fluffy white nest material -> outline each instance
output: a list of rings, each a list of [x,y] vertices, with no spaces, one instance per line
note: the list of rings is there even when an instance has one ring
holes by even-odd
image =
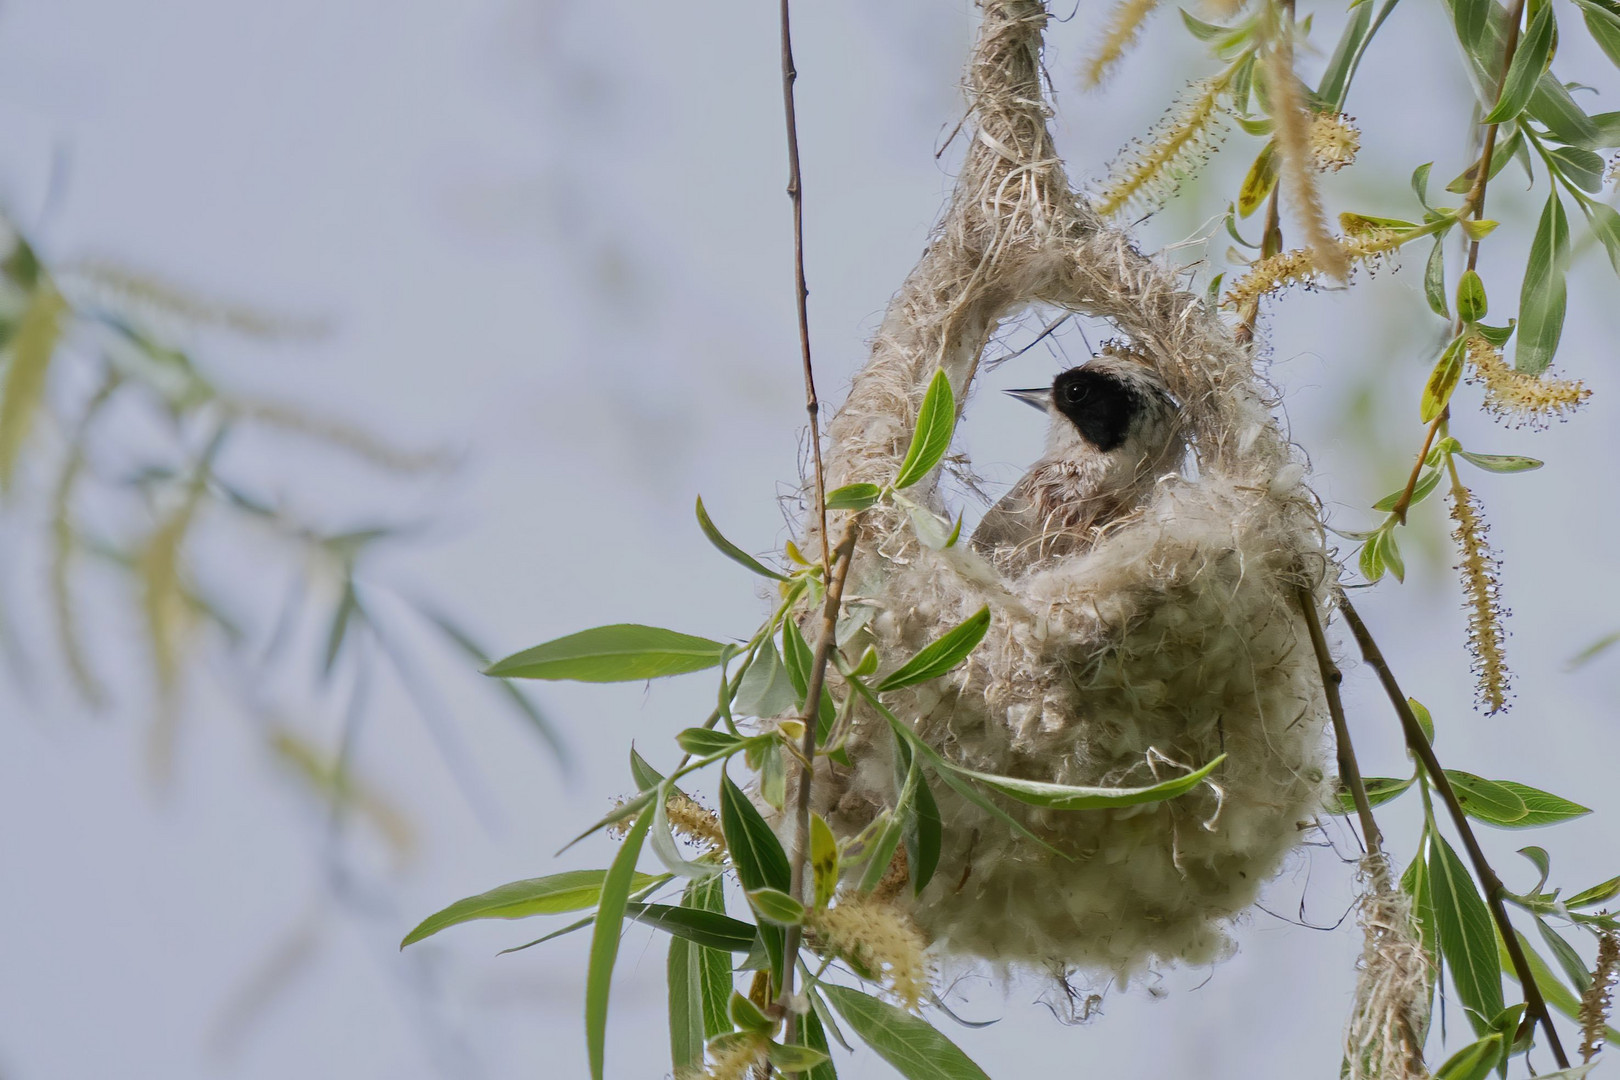
[[[1111,320],[1183,405],[1197,476],[1168,475],[1143,510],[1109,527],[1091,549],[1003,577],[964,544],[940,552],[921,546],[900,509],[876,506],[862,523],[847,593],[878,610],[864,632],[893,666],[985,604],[993,612],[989,634],[964,667],[894,698],[893,710],[950,759],[980,771],[1074,784],[1134,786],[1171,778],[1229,753],[1210,782],[1178,800],[1114,811],[1049,811],[995,798],[1066,858],[1021,839],[995,818],[936,783],[946,836],[939,871],[913,908],[914,917],[946,950],[1008,964],[1065,964],[1120,973],[1164,961],[1210,962],[1228,948],[1223,924],[1251,903],[1321,803],[1324,714],[1319,678],[1298,601],[1301,586],[1320,604],[1331,573],[1304,468],[1275,424],[1249,352],[1207,306],[1075,199],[1048,132],[1039,53],[1047,12],[1038,0],[980,0],[985,18],[970,66],[971,143],[953,201],[922,261],[892,302],[867,364],[828,429],[827,486],[893,480],[908,445],[924,389],[938,367],[947,371],[959,402],[967,396],[983,348],[1001,321],[1037,302]],[[848,751],[855,766],[818,777],[816,803],[838,829],[850,835],[895,799],[891,735],[879,718],[860,716]],[[944,511],[935,477],[907,493]]]

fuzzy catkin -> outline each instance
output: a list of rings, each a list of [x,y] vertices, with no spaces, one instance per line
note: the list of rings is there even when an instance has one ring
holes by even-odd
[[[893,710],[950,759],[975,770],[1074,784],[1138,785],[1171,778],[1229,753],[1210,783],[1175,801],[1098,812],[1045,810],[996,799],[1057,853],[1029,841],[940,783],[934,786],[946,832],[939,869],[911,913],[939,950],[1014,965],[1068,964],[1122,974],[1161,961],[1211,962],[1228,949],[1224,923],[1251,903],[1320,803],[1323,776],[1321,691],[1303,620],[1291,600],[1300,584],[1322,597],[1331,573],[1305,471],[1274,421],[1247,351],[1204,303],[1075,198],[1049,135],[1039,56],[1047,10],[1035,0],[981,0],[984,19],[968,72],[976,129],[949,209],[921,261],[890,305],[867,362],[828,428],[827,485],[891,481],[904,455],[926,383],[943,366],[960,403],[966,396],[986,343],[1001,322],[1036,302],[1110,319],[1181,403],[1199,479],[1165,475],[1145,508],[1109,528],[1091,549],[1002,576],[964,544],[938,552],[919,544],[901,508],[881,503],[864,516],[847,590],[876,613],[847,647],[853,656],[872,643],[891,667],[985,604],[992,610],[991,629],[966,664],[940,679],[890,695]],[[841,834],[853,835],[896,797],[890,734],[881,719],[858,709],[847,748],[853,768],[826,768],[816,777],[816,806]],[[943,511],[936,475],[906,493]],[[802,547],[817,544],[812,521]]]
[[[1409,898],[1392,884],[1386,856],[1380,853],[1366,855],[1359,866],[1363,890],[1357,917],[1364,935],[1355,1000],[1346,1040],[1346,1054],[1351,1080],[1429,1080],[1423,1061],[1423,1046],[1426,1038],[1430,1006],[1432,969],[1415,928]]]

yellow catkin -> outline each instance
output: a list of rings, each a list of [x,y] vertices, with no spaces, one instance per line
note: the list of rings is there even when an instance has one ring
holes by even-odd
[[[833,906],[809,912],[805,923],[828,949],[863,968],[880,980],[898,1003],[908,1009],[916,1009],[929,989],[932,973],[926,954],[926,942],[921,932],[905,912],[892,904],[867,895],[847,893],[840,896]]]
[[[1093,208],[1106,218],[1133,204],[1145,210],[1157,209],[1183,181],[1196,173],[1207,159],[1224,128],[1226,109],[1220,98],[1229,80],[1226,76],[1189,84],[1179,104],[1173,107],[1145,137],[1124,149],[1093,199]]]
[[[1318,172],[1337,171],[1354,162],[1360,146],[1360,132],[1353,118],[1341,113],[1318,113],[1313,115],[1308,128],[1308,139],[1312,168]]]
[[[1554,379],[1518,371],[1507,364],[1501,351],[1483,338],[1474,335],[1468,342],[1467,355],[1472,371],[1469,381],[1484,388],[1486,410],[1505,422],[1544,428],[1550,421],[1566,419],[1566,414],[1584,404],[1590,396],[1590,391],[1578,380]]]
[[[666,805],[666,814],[673,831],[709,851],[724,850],[726,846],[722,828],[716,815],[685,795],[677,793],[671,796]]]
[[[711,1040],[707,1048],[708,1062],[703,1066],[683,1069],[677,1075],[678,1080],[755,1080],[764,1076],[767,1068],[768,1036],[757,1033],[736,1033]]]
[[[1598,952],[1590,985],[1582,997],[1579,1016],[1583,1038],[1580,1049],[1583,1063],[1590,1062],[1603,1047],[1611,1005],[1611,989],[1620,970],[1620,933],[1611,930],[1601,933]]]
[[[1481,516],[1477,500],[1469,489],[1459,481],[1453,466],[1451,496],[1451,516],[1454,523],[1453,536],[1461,558],[1457,565],[1465,595],[1465,607],[1468,613],[1468,641],[1476,683],[1476,702],[1488,714],[1494,714],[1507,707],[1510,677],[1504,657],[1505,636],[1504,621],[1509,612],[1500,603],[1500,562],[1486,540],[1488,528]]]
[[[1086,86],[1093,87],[1098,85],[1134,42],[1147,18],[1158,5],[1159,0],[1123,0],[1112,9],[1107,26],[1096,53],[1087,64],[1083,77]]]
[[[1230,287],[1223,300],[1223,305],[1240,309],[1266,296],[1273,295],[1295,285],[1312,288],[1325,273],[1313,249],[1299,248],[1284,251],[1254,263],[1246,274]],[[1400,235],[1385,229],[1329,238],[1334,248],[1339,252],[1347,266],[1369,264],[1397,248],[1400,243]]]
[[[1293,69],[1293,46],[1290,27],[1283,29],[1266,52],[1268,87],[1271,97],[1271,113],[1276,125],[1275,134],[1283,174],[1287,181],[1299,225],[1316,270],[1341,282],[1349,278],[1350,260],[1329,231],[1320,194],[1315,181],[1311,143],[1312,119]]]

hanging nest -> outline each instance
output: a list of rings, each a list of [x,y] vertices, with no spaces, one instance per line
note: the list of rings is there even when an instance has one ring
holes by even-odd
[[[1037,304],[1113,321],[1129,353],[1152,368],[1181,405],[1192,463],[1158,481],[1145,505],[1106,528],[1088,549],[1003,573],[963,544],[937,551],[920,543],[904,509],[880,503],[862,518],[845,599],[873,616],[845,647],[853,658],[869,643],[893,666],[986,604],[993,615],[988,634],[966,663],[943,678],[892,695],[892,709],[947,758],[972,770],[1075,785],[1139,786],[1171,778],[1228,755],[1208,781],[1180,799],[1115,810],[1053,811],[995,798],[1048,849],[941,785],[935,785],[945,833],[940,866],[922,895],[902,902],[942,950],[1010,966],[1069,965],[1121,974],[1163,961],[1212,962],[1229,948],[1224,926],[1254,900],[1322,803],[1325,706],[1299,599],[1302,587],[1321,606],[1332,574],[1304,465],[1280,431],[1246,345],[1205,304],[1076,199],[1050,137],[1039,51],[1048,12],[1037,0],[981,0],[984,19],[970,65],[970,146],[953,199],[925,255],[890,305],[868,361],[827,430],[827,486],[892,482],[907,449],[926,385],[943,368],[960,403],[967,398],[985,345],[1002,322]],[[854,835],[896,799],[892,733],[875,713],[857,713],[847,750],[852,766],[824,766],[815,783],[816,806],[843,836]],[[937,474],[906,493],[943,515]],[[819,547],[813,521],[801,546]]]

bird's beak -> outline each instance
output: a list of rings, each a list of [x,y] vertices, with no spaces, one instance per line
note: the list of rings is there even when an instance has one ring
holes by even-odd
[[[1006,390],[1005,393],[1043,412],[1047,412],[1051,397],[1051,387],[1041,387],[1039,388]]]

